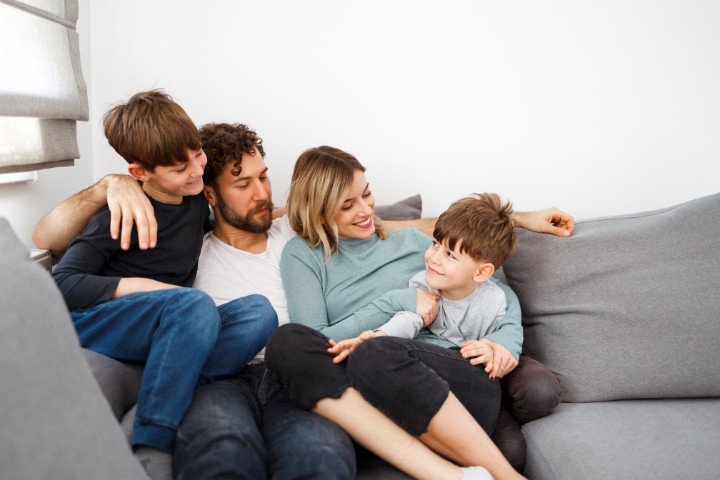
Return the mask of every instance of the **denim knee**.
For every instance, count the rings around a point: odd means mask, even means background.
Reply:
[[[270,302],[265,296],[257,294],[253,294],[246,297],[245,298],[249,304],[246,305],[254,311],[258,320],[257,324],[259,327],[258,332],[264,339],[263,343],[266,343],[272,334],[278,327],[278,319],[276,310]]]
[[[561,388],[557,377],[543,364],[525,355],[521,355],[517,367],[508,375],[502,379],[501,384],[503,388],[503,401],[507,408],[521,425],[549,414],[559,404],[561,397]]]
[[[264,296],[260,294],[251,294],[244,297],[248,307],[256,309],[264,314],[273,315],[275,312],[274,308],[268,299]]]
[[[170,334],[191,349],[202,361],[201,366],[214,347],[221,329],[221,321],[215,305],[211,298],[202,291],[191,288],[180,288],[172,290],[172,294],[168,296],[165,310],[160,320],[156,335]]]
[[[221,326],[220,318],[213,300],[205,292],[192,288],[180,288],[174,290],[172,295],[168,300],[169,305],[178,309],[172,317],[172,321],[198,337],[204,337],[210,339],[214,342],[220,330]]]

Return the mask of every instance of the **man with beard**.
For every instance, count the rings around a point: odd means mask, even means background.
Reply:
[[[266,403],[261,401],[260,383],[265,371],[263,357],[261,353],[235,378],[204,385],[196,390],[192,404],[179,429],[173,466],[175,478],[354,478],[356,471],[354,448],[348,436],[332,422],[296,406],[282,390]],[[205,237],[194,286],[207,292],[218,305],[252,293],[260,293],[267,297],[276,310],[279,325],[290,322],[280,272],[280,258],[283,247],[295,234],[284,215],[273,220],[272,192],[261,139],[244,124],[208,124],[199,129],[208,161],[203,176],[206,197],[215,215],[214,230]],[[152,210],[137,184],[127,176],[108,176],[93,186],[68,199],[41,220],[32,235],[37,247],[61,253],[84,226],[91,215],[107,202],[113,213],[112,234],[126,247],[131,235],[137,235],[142,248],[154,247],[156,237]],[[536,212],[515,214],[516,225],[536,231],[565,236],[572,230],[572,217],[555,208]],[[418,222],[384,222],[388,230],[413,225],[431,235],[436,219],[425,219]]]
[[[174,468],[176,478],[215,478],[224,475],[234,478],[355,478],[355,452],[349,437],[335,424],[313,413],[301,409],[282,391],[265,402],[260,400],[259,391],[264,373],[264,350],[235,378],[206,385],[196,390],[192,404],[178,431]],[[208,293],[219,306],[249,292],[264,292],[278,314],[278,324],[289,323],[289,317],[279,267],[283,246],[295,235],[284,216],[273,221],[272,190],[261,139],[244,124],[208,124],[199,129],[208,160],[203,177],[206,197],[213,210],[215,219],[214,230],[205,236],[194,286]]]

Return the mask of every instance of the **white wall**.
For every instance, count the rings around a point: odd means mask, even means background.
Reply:
[[[713,0],[482,1],[391,1],[283,0],[271,1],[108,0],[91,3],[90,16],[91,73],[85,75],[91,85],[92,156],[94,179],[110,171],[124,171],[126,165],[107,145],[99,125],[101,115],[108,107],[142,89],[165,88],[197,122],[236,121],[251,124],[265,140],[277,204],[285,201],[293,161],[303,149],[325,143],[350,151],[368,167],[368,177],[380,202],[391,202],[420,191],[424,197],[426,214],[437,215],[453,200],[472,191],[497,191],[525,210],[557,205],[582,218],[653,209],[720,191],[720,3]]]

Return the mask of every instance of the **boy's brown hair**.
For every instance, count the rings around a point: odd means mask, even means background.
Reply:
[[[454,202],[445,212],[441,214],[436,223],[433,236],[439,243],[446,244],[449,249],[454,250],[457,244],[460,243],[460,251],[468,255],[475,261],[492,263],[497,271],[512,254],[516,246],[516,237],[512,216],[513,210],[510,202],[504,203],[498,195],[493,193],[483,193],[470,196]]]
[[[136,163],[151,172],[158,166],[172,166],[189,161],[187,150],[199,150],[202,145],[198,129],[186,113],[168,94],[161,90],[153,90],[135,94],[126,103],[118,105],[106,112],[103,118],[104,132],[110,144],[129,164]]]

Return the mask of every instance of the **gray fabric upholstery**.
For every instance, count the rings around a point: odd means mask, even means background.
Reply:
[[[48,272],[30,260],[28,253],[4,218],[0,218],[0,364],[3,391],[0,395],[0,477],[11,479],[86,479],[95,478],[125,480],[147,478],[133,456],[120,428],[81,354],[78,342],[63,300]]]
[[[526,424],[522,428],[527,444],[526,477],[535,480],[595,480],[646,479],[663,480],[719,478],[720,466],[718,447],[720,443],[720,399],[678,399],[674,400],[638,400],[571,404],[563,403],[549,416]]]
[[[564,401],[581,402],[639,398],[664,398],[720,396],[720,357],[717,353],[720,334],[720,193],[657,211],[577,222],[574,236],[565,238],[519,231],[517,252],[502,268],[510,285],[518,295],[522,306],[525,336],[524,351],[553,370],[561,381]]]
[[[422,202],[421,195],[417,194],[389,205],[379,205],[375,207],[375,215],[384,220],[412,220],[421,218],[422,214]]]
[[[83,354],[88,364],[111,408],[117,420],[121,420],[137,401],[143,372],[142,366],[122,362],[90,350],[82,349]]]

